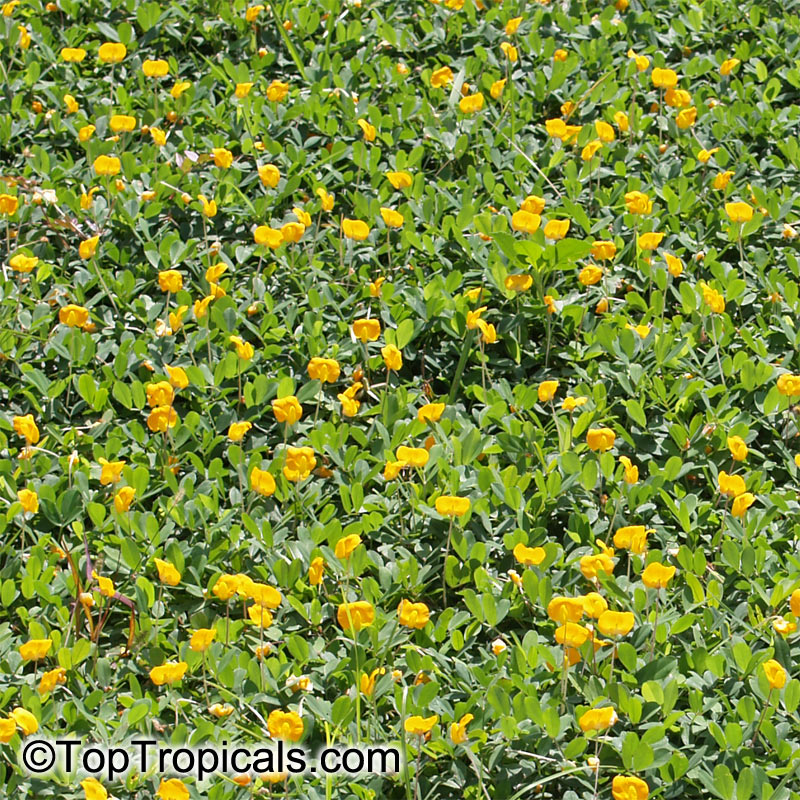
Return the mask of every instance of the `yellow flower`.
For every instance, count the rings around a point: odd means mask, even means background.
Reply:
[[[273,476],[268,471],[255,467],[250,476],[250,485],[252,489],[263,496],[271,496],[276,491],[276,484]]]
[[[247,23],[255,22],[259,15],[265,8],[263,5],[255,5],[247,7],[245,15]]]
[[[782,635],[786,635],[793,633],[797,630],[797,624],[787,620],[781,616],[780,616],[773,620],[773,629],[778,633]]]
[[[256,244],[265,244],[272,249],[277,249],[284,241],[283,231],[264,225],[257,227],[254,232],[254,240]]]
[[[713,155],[715,153],[720,149],[717,147],[710,150],[702,149],[697,153],[697,159],[702,163],[707,163]]]
[[[290,481],[295,482],[306,479],[316,466],[316,460],[312,447],[295,447],[289,446],[287,450],[286,459],[286,463],[283,469],[283,475]]]
[[[684,130],[689,128],[695,124],[697,116],[697,110],[695,106],[683,109],[676,115],[676,124],[678,128]]]
[[[309,583],[314,586],[319,585],[322,581],[324,573],[325,562],[321,555],[313,559],[309,567],[308,576]]]
[[[169,65],[167,61],[159,59],[160,60],[151,60],[147,59],[142,64],[142,70],[146,77],[162,77],[168,74],[169,70]]]
[[[136,121],[135,117],[127,115],[113,115],[109,121],[109,126],[114,133],[123,132],[128,132],[133,131],[136,125]]]
[[[252,427],[252,423],[248,421],[241,421],[239,422],[231,423],[228,430],[228,439],[235,442],[241,441],[247,433]]]
[[[122,460],[118,461],[110,462],[101,457],[97,459],[101,467],[100,483],[104,486],[117,483],[121,478],[122,472],[126,462]]]
[[[731,58],[724,60],[720,67],[720,72],[722,76],[726,76],[730,75],[733,69],[740,63],[741,63],[739,59],[735,58]]]
[[[362,693],[369,697],[371,697],[374,692],[375,685],[378,677],[383,675],[387,672],[384,667],[373,669],[373,671],[368,675],[364,674],[361,675],[359,687]]]
[[[403,363],[402,356],[402,351],[393,345],[387,345],[381,349],[381,353],[388,371],[389,370],[398,371],[402,368]]]
[[[748,203],[742,202],[725,203],[725,211],[728,216],[733,222],[744,223],[750,221],[753,215],[753,209]]]
[[[127,49],[125,45],[120,43],[106,42],[100,46],[98,53],[99,59],[105,63],[119,63],[127,56]]]
[[[403,215],[395,210],[381,206],[380,213],[385,224],[389,227],[402,227],[405,221]]]
[[[232,165],[233,159],[233,154],[229,149],[219,147],[212,149],[212,154],[215,166],[222,168],[228,168]]]
[[[119,158],[112,156],[99,155],[93,163],[93,168],[98,175],[107,176],[113,176],[118,174],[121,169],[121,163]]]
[[[357,601],[350,603],[344,603],[339,606],[337,612],[337,621],[343,630],[356,632],[370,625],[374,622],[375,614],[374,607],[369,603],[365,601]]]
[[[546,205],[546,200],[542,197],[534,195],[528,195],[521,204],[520,209],[531,214],[539,215],[544,209]]]
[[[361,537],[357,534],[352,534],[342,537],[336,544],[334,552],[337,558],[344,560],[348,558],[352,553],[362,542]]]
[[[604,452],[613,447],[615,441],[616,435],[612,429],[605,427],[601,428],[592,428],[587,431],[587,444],[592,451]]]
[[[16,213],[19,203],[18,198],[14,196],[6,194],[0,194],[0,213],[10,216]]]
[[[92,137],[96,129],[95,125],[88,125],[82,126],[79,130],[79,139],[81,142],[85,142]]]
[[[625,194],[624,198],[627,208],[630,213],[641,214],[650,214],[652,210],[652,202],[647,194],[637,191],[632,191]]]
[[[254,84],[255,83],[249,82],[243,83],[237,83],[235,89],[235,97],[242,99],[248,96]]]
[[[638,482],[639,474],[637,466],[632,464],[631,460],[625,456],[620,456],[619,460],[623,465],[625,474],[624,477],[626,483],[630,484],[634,484]],[[640,326],[645,328],[648,326]]]
[[[733,459],[737,461],[743,461],[746,459],[748,452],[748,448],[745,442],[739,435],[727,437],[727,445]]]
[[[376,139],[376,128],[364,119],[359,119],[357,122],[363,133],[365,141],[372,142]]]
[[[165,292],[176,293],[182,289],[183,285],[183,279],[181,273],[174,269],[159,271],[158,278],[159,287]]]
[[[161,381],[160,382],[149,384],[145,387],[148,403],[152,407],[164,405],[171,405],[174,399],[174,389],[169,381]]]
[[[581,157],[583,161],[590,161],[602,146],[603,142],[599,139],[595,139],[587,144],[581,151]]]
[[[493,99],[498,99],[502,94],[507,81],[507,79],[500,79],[493,82],[490,88],[490,94]]]
[[[273,164],[269,163],[258,167],[258,175],[263,185],[273,188],[277,185],[281,177],[279,169]]]
[[[657,68],[652,69],[651,77],[654,87],[666,89],[676,87],[678,78],[677,74],[674,70],[666,68]]]
[[[585,578],[592,580],[596,578],[599,572],[613,573],[614,564],[611,558],[604,552],[599,554],[582,556],[579,562],[579,567]]]
[[[155,145],[159,147],[163,147],[166,143],[166,134],[163,130],[156,128],[150,128],[149,132],[153,141]]]
[[[31,660],[38,661],[45,657],[52,645],[52,640],[48,638],[46,639],[33,639],[28,641],[19,647],[19,652],[22,658],[27,661]]]
[[[635,621],[634,614],[630,612],[626,612],[604,611],[598,619],[597,626],[601,633],[607,636],[622,636],[626,635],[633,629]]]
[[[369,236],[370,230],[366,223],[360,220],[345,218],[342,221],[342,231],[345,237],[358,241],[363,241]]]
[[[185,91],[191,87],[191,82],[185,81],[176,82],[170,91],[171,96],[175,99],[179,99]]]
[[[676,570],[675,566],[668,566],[656,561],[649,564],[642,573],[642,580],[645,586],[656,589],[665,588],[675,574]]]
[[[285,99],[289,90],[289,84],[277,80],[273,80],[267,90],[267,97],[270,102],[279,102]]]
[[[237,593],[239,585],[239,579],[236,575],[223,574],[218,578],[213,587],[212,590],[216,597],[222,601],[227,601]]]
[[[611,260],[615,257],[617,249],[615,243],[612,241],[599,241],[597,240],[592,243],[591,255],[598,260]]]
[[[199,193],[198,198],[202,205],[202,211],[205,216],[210,218],[216,215],[217,211],[217,205],[215,200],[208,201],[208,199],[203,195]]]
[[[252,358],[254,354],[254,347],[248,342],[246,342],[238,336],[232,335],[229,338],[229,342],[234,344],[236,348],[238,357],[244,360],[248,360]]]
[[[544,230],[544,234],[546,238],[556,241],[563,239],[566,235],[570,226],[570,220],[557,220],[553,219],[546,224]]]
[[[401,600],[397,609],[399,623],[404,626],[416,629],[423,629],[427,624],[430,617],[430,611],[428,607],[425,603],[412,603],[406,600]]]
[[[614,800],[648,800],[649,794],[649,788],[647,783],[639,778],[631,776],[622,776],[618,775],[613,778],[612,785],[612,795]]]
[[[418,420],[423,423],[431,423],[436,422],[440,419],[445,408],[445,403],[428,403],[418,409],[417,416]]]
[[[209,712],[214,716],[219,719],[225,718],[231,715],[234,711],[233,706],[226,704],[214,703],[209,708]]]
[[[528,547],[519,542],[513,549],[513,554],[517,562],[525,566],[535,566],[543,562],[547,552],[541,547]]]
[[[743,517],[748,508],[755,502],[755,495],[749,492],[745,492],[736,496],[732,504],[731,512],[734,517]]]
[[[570,647],[577,648],[583,645],[590,637],[590,631],[582,625],[572,622],[568,622],[560,626],[555,631],[555,640],[558,644]]]
[[[487,323],[480,318],[477,323],[478,326],[481,331],[481,341],[485,344],[491,344],[497,341],[497,334],[495,326],[493,324]]]
[[[731,497],[736,497],[742,494],[746,491],[746,485],[744,479],[738,475],[730,475],[724,471],[720,471],[718,478],[718,484],[720,493]]]
[[[284,712],[276,708],[270,713],[267,721],[267,725],[270,736],[275,739],[293,742],[297,742],[302,738],[304,730],[304,725],[301,716],[295,712]]]
[[[793,396],[800,395],[800,375],[794,375],[785,373],[780,375],[777,381],[777,388],[780,394],[787,396]]]
[[[22,489],[17,492],[17,498],[21,505],[24,512],[35,514],[39,508],[39,502],[37,493],[34,491],[26,489]]]
[[[526,274],[519,274],[517,275],[511,275],[507,276],[503,284],[508,291],[517,291],[519,292],[526,291],[531,288],[533,281],[532,275]]]
[[[435,500],[435,509],[439,515],[453,517],[466,515],[469,511],[472,503],[468,497],[462,497],[447,495],[442,495]]]
[[[411,187],[413,183],[413,177],[408,171],[399,171],[397,172],[390,172],[386,173],[387,177],[394,189],[400,190]]]
[[[417,715],[407,718],[404,722],[404,727],[405,731],[414,735],[424,736],[430,732],[439,719],[438,715],[433,715],[426,718]]]
[[[583,605],[584,613],[588,616],[592,618],[598,619],[602,614],[608,610],[608,605],[604,597],[597,592],[589,592],[581,598]]]
[[[157,558],[154,559],[160,581],[171,586],[176,586],[180,583],[181,575],[175,567],[174,565],[169,562]]]
[[[522,22],[523,18],[522,16],[510,19],[506,24],[505,29],[506,35],[510,36],[514,34],[517,30]]]
[[[67,109],[67,113],[76,113],[79,109],[79,105],[72,94],[64,94],[63,99]]]
[[[588,265],[580,271],[578,277],[579,281],[583,286],[588,286],[596,284],[602,280],[603,274],[603,269],[595,265]]]
[[[284,242],[296,243],[300,241],[305,231],[305,226],[299,222],[288,222],[282,226],[280,230],[282,238]]]
[[[513,230],[533,234],[539,229],[541,222],[541,217],[537,214],[532,213],[524,210],[519,210],[512,215],[511,225]]]
[[[592,709],[586,712],[579,718],[578,722],[580,727],[583,732],[596,731],[604,730],[612,726],[619,719],[614,708],[609,706],[604,708]]]
[[[189,790],[181,780],[176,778],[169,779],[161,779],[156,795],[163,800],[189,800],[190,796]]]
[[[22,416],[14,416],[13,421],[13,428],[18,435],[24,437],[28,446],[37,444],[40,438],[40,433],[32,414]]]
[[[313,380],[315,379],[324,382],[332,383],[339,379],[340,371],[340,366],[336,360],[332,359],[315,357],[310,360],[307,370],[309,377]]]
[[[381,297],[381,287],[385,280],[385,277],[382,276],[377,278],[369,284],[370,292],[370,297]]]
[[[638,238],[638,244],[640,249],[645,250],[654,250],[659,246],[664,236],[664,233],[654,232],[640,234]]]
[[[614,113],[613,118],[616,124],[621,132],[627,132],[629,128],[629,121],[628,117],[626,113],[622,111],[618,111]]]
[[[768,659],[762,666],[766,677],[771,689],[782,689],[785,685],[787,681],[787,673],[780,663],[774,659]]]
[[[679,277],[683,271],[683,264],[681,260],[669,253],[664,253],[664,257],[667,264],[669,273],[674,277]]]
[[[664,100],[668,106],[678,108],[689,106],[691,103],[691,94],[685,90],[671,88],[666,91]]]
[[[115,509],[120,513],[123,513],[128,511],[135,495],[135,489],[131,487],[122,487],[116,494],[114,500]],[[100,579],[101,581],[108,579]],[[101,584],[101,592],[102,590],[102,582]]]
[[[711,309],[715,313],[723,313],[725,309],[725,303],[724,298],[721,294],[711,287],[703,283],[701,286],[704,301]]]
[[[568,54],[566,50],[562,49],[557,49],[552,56],[555,61],[563,62],[567,60]]]
[[[598,137],[601,142],[609,143],[614,141],[616,137],[612,126],[601,120],[597,120],[595,123],[595,129]]]
[[[584,397],[566,397],[562,402],[562,408],[570,412],[574,411],[574,409],[583,405],[588,402],[588,398]]]
[[[716,175],[712,183],[714,188],[718,190],[724,190],[727,186],[734,173],[733,171],[726,171]]]
[[[537,388],[537,394],[540,402],[546,402],[551,401],[554,397],[559,385],[559,380],[548,380],[540,383]]]
[[[464,114],[473,114],[483,108],[483,95],[480,91],[473,94],[469,94],[458,101],[458,106]]]
[[[450,67],[442,67],[433,72],[430,79],[431,87],[436,88],[442,88],[448,85],[453,79],[453,73]]]
[[[501,49],[510,62],[515,63],[518,59],[518,52],[516,47],[507,42],[503,42],[499,45]]]
[[[208,648],[216,636],[216,629],[198,629],[192,634],[189,645],[191,650],[197,652],[203,652],[208,649]]]
[[[165,365],[165,369],[169,376],[169,381],[172,387],[179,389],[186,388],[189,384],[189,379],[184,369],[180,367],[172,367],[168,365]]]
[[[44,694],[52,691],[57,685],[66,683],[66,669],[62,667],[57,667],[44,673],[38,686],[38,690],[39,694]]]
[[[358,319],[352,325],[352,332],[355,337],[364,343],[377,340],[381,332],[380,322],[376,319]]]

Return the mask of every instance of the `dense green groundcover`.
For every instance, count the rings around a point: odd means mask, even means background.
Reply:
[[[576,2],[377,0],[183,3],[11,0],[0,15],[0,398],[0,532],[0,768],[8,795],[66,798],[241,797],[484,799],[559,798],[777,800],[800,797],[800,736],[798,503],[798,257],[799,19],[790,2]],[[141,735],[191,744],[302,738],[301,745],[395,742],[408,756],[399,775],[222,777],[174,782],[156,772],[92,784],[83,775],[31,777],[19,765],[24,742],[70,735],[113,745]],[[428,403],[445,404],[438,422],[417,417]],[[311,358],[336,359],[330,383]]]

